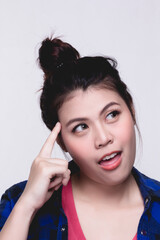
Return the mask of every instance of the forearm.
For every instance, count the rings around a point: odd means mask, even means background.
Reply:
[[[33,218],[35,215],[37,210],[41,208],[50,198],[53,194],[62,184],[65,185],[67,184],[70,178],[70,171],[68,168],[68,161],[61,159],[51,158],[51,155],[54,144],[61,129],[60,123],[57,123],[45,143],[36,159],[33,161],[27,184],[21,188],[20,185],[18,188],[18,193],[22,193],[22,194],[9,216],[0,233],[0,240],[26,240],[28,235],[29,228]],[[4,201],[1,211],[3,212],[5,209],[8,214],[7,208],[8,206],[7,204],[9,200],[15,199],[15,188],[12,192],[11,196],[6,195],[3,201]],[[6,218],[5,213],[1,215],[4,223],[4,215]]]
[[[24,204],[20,198],[19,200],[13,209],[5,224],[0,233],[0,240],[11,240],[9,239],[16,240],[25,240],[27,239],[29,227],[33,218],[35,214],[35,211],[32,209],[28,208],[27,204]]]

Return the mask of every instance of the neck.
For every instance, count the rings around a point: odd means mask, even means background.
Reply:
[[[136,201],[136,195],[137,197],[140,193],[138,187],[134,178],[131,173],[122,183],[112,186],[110,186],[96,182],[86,176],[82,173],[80,172],[79,174],[72,177],[72,181],[73,191],[74,197],[78,198],[81,201],[83,201],[94,204],[104,203],[106,205],[107,203],[109,207],[113,206],[114,207],[120,207],[118,206],[124,207],[129,204],[133,204],[133,200]],[[135,194],[135,193],[139,193],[139,194]]]

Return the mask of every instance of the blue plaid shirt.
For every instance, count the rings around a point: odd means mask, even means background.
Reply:
[[[51,240],[55,239],[60,240],[68,240],[68,230],[67,219],[61,205],[61,197],[62,187],[57,191],[55,191],[49,201],[45,203],[43,207],[39,210],[34,218],[30,227],[27,239]],[[133,168],[132,173],[138,185],[142,195],[144,202],[144,211],[141,217],[138,228],[137,233],[138,240],[160,240],[160,182],[149,178],[138,171],[137,169]],[[18,199],[22,193],[26,185],[26,181],[20,183],[13,186],[5,192],[2,197],[0,207],[0,229],[2,228],[5,222],[13,208]],[[78,170],[78,168],[72,160],[69,165],[72,173]]]

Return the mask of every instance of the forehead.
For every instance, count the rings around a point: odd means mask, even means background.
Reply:
[[[112,90],[109,90],[105,88],[99,88],[91,87],[84,91],[81,89],[76,90],[70,93],[66,98],[64,102],[60,108],[58,112],[59,118],[62,118],[60,117],[68,114],[69,115],[75,115],[75,116],[79,115],[79,116],[88,114],[92,111],[98,112],[107,104],[111,102],[115,102],[119,104],[119,105],[123,105],[125,104],[123,100],[119,95],[119,94]]]

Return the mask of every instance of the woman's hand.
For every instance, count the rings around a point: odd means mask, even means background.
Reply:
[[[37,210],[41,207],[42,207],[45,202],[50,198],[54,191],[58,189],[61,185],[62,184],[66,186],[70,178],[70,171],[68,168],[68,162],[65,160],[59,159],[55,159],[51,158],[51,154],[53,149],[54,144],[60,131],[61,127],[60,123],[58,122],[52,131],[42,148],[39,154],[32,164],[30,173],[28,181],[24,191],[21,197],[21,201],[25,200],[25,204],[27,200],[27,203],[32,209]]]
[[[68,183],[70,176],[70,171],[68,168],[68,163],[66,160],[58,159],[52,159],[51,155],[54,144],[60,131],[61,127],[60,123],[57,123],[45,143],[36,159],[34,161],[32,165],[28,181],[25,188],[23,193],[15,205],[0,233],[0,240],[7,240],[12,238],[14,240],[23,240],[27,239],[29,227],[32,220],[35,214],[40,207],[42,207],[45,202],[50,198],[54,191],[58,189],[62,183],[64,186]]]

